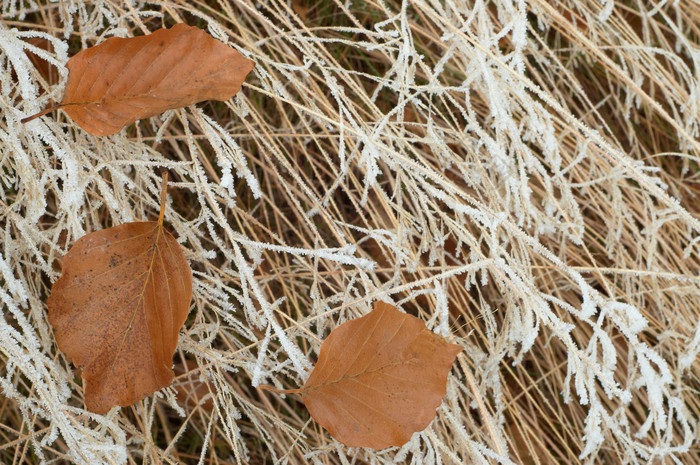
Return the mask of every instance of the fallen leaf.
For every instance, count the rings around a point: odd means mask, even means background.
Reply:
[[[192,292],[192,273],[180,245],[164,228],[163,221],[167,176],[164,175],[160,214],[157,222],[133,222],[88,234],[77,241],[63,259],[61,277],[54,283],[47,303],[50,323],[53,327],[58,346],[77,367],[81,367],[86,408],[97,413],[106,413],[115,405],[128,406],[162,388],[169,386],[173,379],[172,360],[178,339],[178,334],[188,314]]]
[[[201,381],[201,371],[199,366],[195,361],[189,360],[185,360],[185,362],[176,366],[174,371],[178,378],[172,383],[176,391],[178,400],[183,403],[188,410],[196,408],[200,406],[207,412],[212,412],[214,404],[213,397],[216,393],[215,388],[212,384],[206,381]]]
[[[28,50],[24,50],[29,59],[49,86],[57,84],[59,75],[56,66],[50,63],[34,53]],[[53,52],[53,45],[48,39],[37,37],[28,39],[28,43],[48,52]],[[40,95],[44,92],[44,88],[39,90]]]
[[[433,419],[446,391],[447,376],[456,357],[464,348],[449,343],[428,329],[420,319],[400,312],[392,305],[377,301],[372,312],[360,318],[344,323],[334,330],[322,344],[317,364],[302,389],[282,391],[266,386],[260,388],[281,393],[300,393],[312,417],[337,440],[350,447],[367,447],[378,449],[406,444],[414,432],[424,430]]]
[[[149,35],[131,38],[111,38],[96,46],[83,50],[71,58],[66,65],[69,75],[64,96],[60,104],[22,120],[26,122],[61,107],[81,128],[94,135],[110,135],[138,120],[159,114],[165,111],[190,105],[206,100],[227,100],[238,92],[246,76],[255,65],[252,61],[200,29],[180,23],[169,29],[160,29]]]
[[[311,9],[305,5],[302,0],[292,0],[292,7],[293,11],[297,14],[302,21],[306,22],[308,11]]]
[[[46,81],[49,86],[55,84],[58,80],[58,71],[56,67],[33,52],[25,48],[24,51],[32,64]],[[38,48],[49,52],[53,52],[53,48],[52,44],[49,40],[44,38],[35,37],[30,39],[26,42]],[[10,76],[10,81],[15,84],[18,80],[15,69],[11,67]],[[39,87],[38,95],[42,95],[45,91],[43,87]],[[18,95],[16,100],[18,103],[23,100],[20,94]]]

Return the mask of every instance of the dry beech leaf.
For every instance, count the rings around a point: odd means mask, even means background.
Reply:
[[[69,75],[64,96],[60,104],[22,120],[26,122],[61,107],[81,128],[94,135],[111,135],[137,120],[156,115],[168,110],[182,107],[206,100],[228,100],[239,91],[246,76],[254,67],[254,63],[235,50],[200,29],[180,23],[169,29],[160,29],[149,35],[131,38],[111,38],[96,46],[83,50],[71,58],[66,65]]]
[[[292,9],[299,17],[302,21],[306,21],[308,12],[310,9],[310,7],[306,6],[302,0],[292,0]]]
[[[433,419],[446,391],[447,376],[456,357],[464,348],[449,343],[428,329],[420,319],[400,312],[392,305],[382,302],[376,302],[373,311],[363,317],[346,322],[334,330],[322,344],[317,364],[302,389],[282,391],[266,386],[260,388],[280,393],[301,393],[304,402],[312,417],[342,443],[351,447],[367,447],[378,449],[406,444],[414,432],[424,430]]]
[[[178,400],[184,404],[187,410],[190,410],[201,406],[206,412],[212,412],[214,405],[214,396],[216,392],[216,388],[209,382],[200,380],[201,376],[201,372],[197,362],[190,360],[185,360],[185,362],[175,366],[175,370],[176,378],[172,385],[176,391]]]
[[[62,276],[54,283],[47,303],[50,323],[53,327],[58,346],[77,367],[81,367],[86,408],[97,413],[105,413],[115,405],[128,406],[162,388],[169,386],[173,379],[172,360],[180,332],[189,311],[192,292],[192,274],[181,247],[163,226],[166,178],[164,175],[160,216],[157,222],[132,222],[92,233],[80,238],[67,253],[62,262]]]
[[[49,86],[50,86],[56,83],[58,79],[58,71],[56,67],[28,49],[24,49],[24,51],[29,60]],[[51,43],[48,39],[35,37],[30,39],[26,42],[38,48],[49,52],[53,52],[53,47]],[[16,72],[14,68],[12,68],[10,74],[12,83],[16,83],[18,81]],[[41,95],[45,92],[44,88],[39,87],[39,95]],[[23,100],[20,94],[17,97],[17,103]]]
[[[59,76],[57,68],[51,63],[50,63],[29,50],[24,50],[29,59],[49,86],[56,84]],[[49,52],[53,52],[53,45],[48,39],[35,37],[28,40],[29,43],[41,49]],[[40,89],[39,94],[43,94],[44,89]]]

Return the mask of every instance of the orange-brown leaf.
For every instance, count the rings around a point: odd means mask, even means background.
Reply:
[[[308,12],[310,9],[310,7],[306,6],[302,0],[292,0],[292,4],[291,6],[294,12],[299,16],[302,21],[306,21]]]
[[[379,449],[406,444],[413,433],[425,429],[433,419],[445,393],[447,376],[455,359],[463,347],[448,343],[441,337],[430,331],[420,319],[400,312],[393,306],[383,302],[377,302],[373,311],[363,317],[344,323],[334,330],[322,344],[317,364],[301,391],[303,400],[313,418],[329,431],[332,436],[347,446]]]
[[[201,372],[197,363],[191,360],[186,360],[185,363],[175,366],[176,379],[172,384],[177,393],[177,398],[185,404],[187,410],[201,406],[206,412],[212,412],[214,404],[213,396],[216,392],[216,388],[209,382],[200,380],[201,376]]]
[[[48,85],[55,85],[58,81],[58,70],[54,65],[43,59],[34,53],[26,49],[26,54],[31,62],[39,72],[39,73],[46,81]],[[32,45],[49,52],[53,52],[53,45],[47,38],[30,38],[28,42]],[[43,89],[40,89],[40,94],[43,93]]]
[[[181,247],[159,222],[134,222],[91,233],[79,239],[64,257],[62,275],[54,284],[47,302],[50,322],[53,327],[58,346],[78,368],[82,366],[86,408],[97,413],[105,413],[114,405],[128,406],[170,384],[173,378],[172,359],[178,340],[178,334],[189,312],[192,289],[192,274]]]
[[[56,67],[26,48],[25,53],[32,64],[46,81],[48,85],[52,85],[56,83],[58,79],[58,71]],[[28,43],[38,48],[51,52],[53,51],[53,47],[50,41],[44,38],[39,38],[35,37],[29,39]],[[11,70],[11,82],[15,83],[18,81],[16,72],[13,67]],[[44,89],[40,87],[39,90],[39,95],[44,94]],[[22,101],[22,97],[18,95],[17,102]]]
[[[81,51],[68,61],[69,77],[63,99],[58,107],[63,108],[74,121],[89,133],[96,135],[112,135],[125,126],[138,120],[159,114],[167,110],[187,106],[205,100],[227,100],[238,92],[246,76],[255,65],[236,51],[198,28],[182,24],[178,24],[169,29],[160,29],[149,35],[131,38],[111,38],[96,46]]]

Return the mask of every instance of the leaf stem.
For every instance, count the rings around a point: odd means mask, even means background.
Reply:
[[[61,103],[56,105],[52,106],[41,111],[35,114],[25,118],[24,118],[19,121],[23,124],[27,123],[33,120],[51,112],[62,107]]]
[[[256,388],[262,390],[274,392],[278,394],[291,394],[300,393],[304,391],[306,389],[302,388],[285,390],[280,390],[272,386],[268,385],[261,385]]]
[[[164,217],[166,202],[166,198],[168,178],[168,171],[164,171],[162,176],[161,199],[159,216],[158,221],[159,226],[162,226]]]

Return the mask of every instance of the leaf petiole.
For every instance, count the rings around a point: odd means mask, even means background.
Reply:
[[[41,111],[28,117],[22,119],[19,121],[23,124],[27,123],[35,119],[45,115],[58,109],[62,107],[62,104],[58,104],[53,106],[52,106]]]
[[[291,394],[300,393],[304,391],[306,389],[302,388],[285,390],[280,390],[272,386],[268,385],[261,385],[257,387],[258,389],[266,391],[270,391],[279,394]]]
[[[160,208],[159,216],[157,221],[159,226],[162,226],[163,224],[164,215],[166,202],[167,187],[168,179],[168,172],[164,170],[162,177],[161,197]]]

